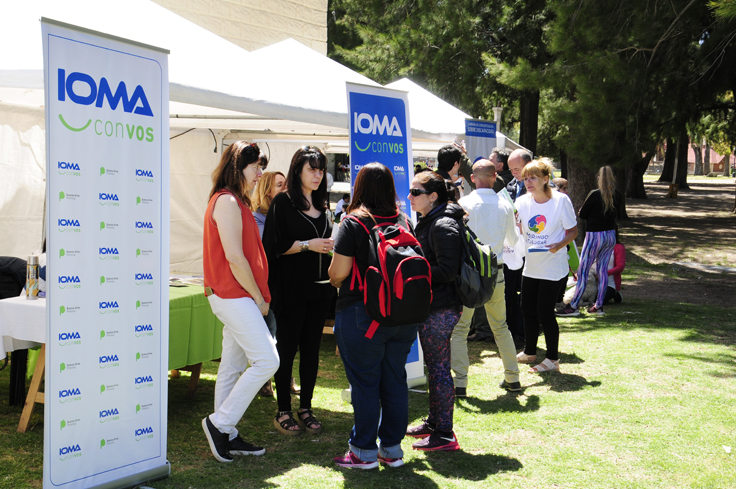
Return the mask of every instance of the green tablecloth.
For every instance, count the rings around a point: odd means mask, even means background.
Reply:
[[[202,286],[189,286],[185,287],[169,287],[170,298],[169,335],[169,370],[216,359],[221,357],[222,345],[222,333],[223,325],[212,312]],[[39,348],[29,350],[27,369],[27,379],[32,377],[39,354]]]
[[[220,358],[222,349],[222,333],[223,325],[212,312],[202,286],[190,286],[186,287],[169,287],[170,294],[169,337],[169,369],[174,369]]]

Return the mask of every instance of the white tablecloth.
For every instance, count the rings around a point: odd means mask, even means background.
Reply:
[[[29,300],[22,296],[0,300],[0,337],[1,341],[0,360],[8,352],[20,349],[34,348],[46,342],[46,329],[45,325],[46,313],[46,298],[40,298],[36,300]]]

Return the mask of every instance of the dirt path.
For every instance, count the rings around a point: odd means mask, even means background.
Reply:
[[[630,219],[619,223],[623,242],[627,250],[627,263],[644,262],[669,265],[661,272],[653,271],[623,284],[624,296],[657,300],[719,306],[736,308],[736,273],[714,271],[710,266],[736,268],[736,216],[730,213],[734,200],[734,179],[716,178],[704,180],[700,179],[689,182],[692,190],[679,192],[678,199],[666,199],[667,185],[655,183],[646,184],[648,200],[627,200],[627,209]],[[693,265],[679,265],[675,263],[687,263]]]

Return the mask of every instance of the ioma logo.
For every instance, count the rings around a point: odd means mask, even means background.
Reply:
[[[100,314],[119,314],[119,304],[115,301],[99,301],[99,310]]]
[[[70,459],[77,458],[82,456],[82,450],[79,444],[76,444],[65,447],[59,448],[59,456],[61,461],[69,460]]]
[[[353,130],[355,134],[360,133],[365,135],[380,136],[384,135],[395,137],[404,137],[397,119],[394,115],[389,123],[388,115],[384,115],[382,119],[376,114],[358,113],[354,112]],[[366,146],[361,148],[357,140],[354,142],[357,150],[363,152],[370,150],[374,153],[389,153],[404,154],[404,146],[402,142],[398,142],[364,141],[360,142]]]
[[[100,423],[104,423],[112,421],[116,421],[120,419],[120,414],[117,408],[109,409],[99,411],[99,419]]]
[[[81,282],[78,276],[58,276],[58,285],[60,289],[81,289]]]
[[[146,439],[150,439],[154,437],[154,433],[152,427],[148,426],[150,427],[140,428],[135,430],[135,439],[136,441],[140,441]]]
[[[71,162],[57,161],[57,170],[60,175],[81,176],[81,170],[79,164]]]
[[[102,260],[119,260],[120,258],[118,249],[115,247],[99,247],[99,258]]]
[[[136,221],[135,224],[136,233],[145,233],[152,234],[153,232],[153,226],[151,222],[145,221]]]
[[[107,79],[103,77],[97,82],[90,75],[79,72],[72,72],[67,77],[65,69],[59,69],[57,78],[58,94],[58,100],[64,102],[68,97],[71,102],[81,105],[93,105],[102,109],[106,99],[110,109],[115,112],[120,104],[124,112],[145,116],[154,117],[144,90],[141,85],[137,85],[129,99],[126,83],[120,80],[114,94]],[[94,132],[100,136],[127,138],[133,140],[153,142],[154,138],[153,128],[141,126],[97,119],[94,125]],[[93,123],[91,118],[80,127],[71,126],[60,113],[58,118],[69,131],[80,132],[85,130]]]
[[[107,355],[99,356],[99,365],[102,369],[106,368],[117,367],[119,366],[119,357],[115,354],[111,355]]]
[[[135,170],[136,180],[139,181],[145,181],[151,183],[155,182],[154,181],[154,177],[152,171],[148,170],[138,169]]]
[[[107,206],[119,206],[119,199],[117,194],[112,193],[112,194],[100,192],[99,195],[99,201],[100,205]]]
[[[153,387],[153,380],[152,376],[148,375],[144,376],[135,377],[134,381],[136,390],[137,389],[152,387]]]
[[[81,401],[82,397],[81,396],[81,392],[79,388],[72,388],[70,389],[64,389],[59,391],[59,402],[63,404],[64,403],[74,402],[77,401]]]
[[[81,232],[81,227],[79,221],[76,219],[58,219],[58,228],[60,232],[72,232],[77,233]]]
[[[152,325],[150,324],[146,324],[144,325],[135,325],[134,329],[136,338],[137,337],[148,336],[152,336],[154,335]]]
[[[59,342],[59,346],[80,345],[81,343],[81,334],[77,331],[72,332],[67,332],[58,334]]]
[[[153,278],[152,274],[148,273],[136,273],[135,276],[135,281],[136,285],[153,285]]]

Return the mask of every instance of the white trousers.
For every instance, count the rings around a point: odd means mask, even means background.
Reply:
[[[273,376],[279,367],[279,358],[276,347],[276,341],[271,335],[264,319],[254,301],[250,298],[224,299],[211,294],[208,298],[213,313],[224,323],[222,355],[215,387],[215,412],[210,416],[210,420],[219,431],[229,434],[231,441],[238,433],[236,427],[249,405],[265,382]],[[246,369],[249,362],[251,367]]]

